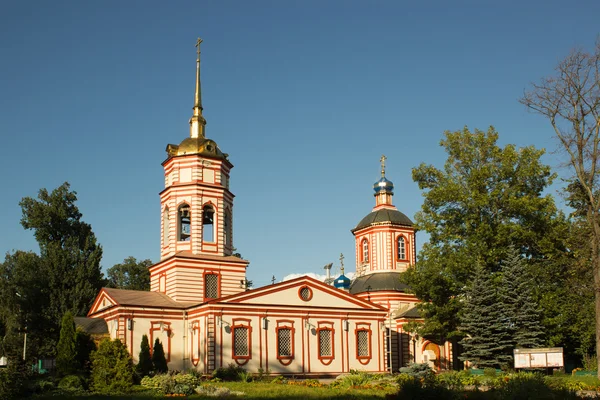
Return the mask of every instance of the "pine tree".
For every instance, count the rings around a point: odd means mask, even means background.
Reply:
[[[58,371],[60,375],[68,375],[74,373],[76,369],[76,333],[73,315],[69,311],[63,316],[61,325],[60,336],[57,348],[56,365]]]
[[[146,376],[150,374],[153,368],[152,358],[151,357],[148,336],[143,334],[142,338],[140,350],[139,355],[139,359],[138,363],[136,367],[138,374],[142,377]]]
[[[168,372],[168,368],[162,344],[157,337],[154,344],[152,355],[152,362],[154,369],[156,373],[164,373]]]
[[[541,313],[534,299],[532,291],[534,283],[527,270],[523,260],[514,246],[511,246],[507,252],[506,259],[502,266],[502,273],[501,300],[508,315],[514,330],[513,345],[519,348],[530,348],[541,347],[543,343],[544,331],[541,324]]]
[[[463,361],[469,361],[475,366],[480,368],[491,367],[497,367],[498,363],[496,359],[496,339],[494,336],[494,326],[498,317],[497,309],[498,297],[490,274],[485,267],[480,265],[476,267],[471,286],[467,292],[467,296],[464,305],[460,328],[467,336],[460,343],[464,350],[459,358]]]

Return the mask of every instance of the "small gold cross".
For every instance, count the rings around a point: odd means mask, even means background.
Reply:
[[[384,177],[385,175],[385,163],[386,159],[387,159],[385,155],[382,155],[380,159],[381,165],[381,176]]]
[[[203,41],[202,39],[198,37],[195,47],[197,47],[197,53],[199,57],[200,55],[200,45]]]

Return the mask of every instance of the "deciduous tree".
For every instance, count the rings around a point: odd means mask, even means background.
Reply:
[[[498,146],[498,133],[491,126],[487,132],[464,130],[446,133],[441,145],[449,155],[442,170],[425,163],[413,169],[413,178],[424,192],[424,202],[421,210],[416,216],[416,228],[429,234],[429,242],[424,244],[415,267],[408,270],[402,278],[422,302],[419,306],[426,320],[420,333],[439,342],[463,336],[458,327],[463,296],[471,281],[475,266],[479,264],[487,271],[496,272],[510,245],[514,244],[533,263],[542,260],[560,248],[563,239],[554,234],[562,231],[565,220],[557,210],[553,198],[543,193],[554,178],[550,168],[539,161],[544,152],[531,146],[517,149],[514,145]]]
[[[43,261],[44,270],[42,275],[48,288],[47,307],[45,311],[58,322],[68,310],[75,315],[85,315],[97,293],[104,283],[100,265],[103,250],[98,243],[90,225],[81,220],[82,216],[76,204],[77,199],[76,192],[70,190],[70,184],[66,182],[50,193],[45,189],[40,189],[37,199],[25,196],[20,203],[22,214],[21,224],[24,228],[33,230],[36,239],[40,247],[40,255]]]
[[[598,171],[600,164],[600,39],[598,39],[593,53],[575,49],[557,65],[555,74],[544,78],[538,83],[533,84],[520,100],[528,109],[547,118],[558,140],[560,149],[566,154],[566,160],[573,174],[573,178],[580,186],[584,195],[580,199],[589,233],[588,241],[590,262],[589,266],[593,273],[595,300],[595,310],[596,352],[600,356],[600,181]],[[600,366],[600,357],[597,358]]]
[[[150,290],[150,278],[149,267],[153,264],[151,260],[147,259],[138,262],[136,258],[129,256],[121,263],[115,265],[107,270],[108,286],[120,289],[137,290],[141,290],[146,291]]]

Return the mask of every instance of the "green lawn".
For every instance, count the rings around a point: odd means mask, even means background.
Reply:
[[[347,389],[323,387],[311,387],[283,384],[256,382],[251,383],[231,382],[222,382],[218,383],[209,383],[206,385],[221,387],[225,387],[233,391],[244,392],[243,396],[210,397],[206,396],[195,395],[184,397],[162,396],[156,395],[149,391],[144,391],[138,390],[135,394],[127,395],[77,395],[65,396],[67,395],[53,396],[49,395],[36,397],[36,399],[76,399],[99,400],[109,399],[113,400],[127,399],[131,400],[138,399],[221,399],[288,399],[292,400],[313,399],[363,399],[367,400],[384,399],[387,394],[395,393],[394,389],[383,390],[379,389]]]

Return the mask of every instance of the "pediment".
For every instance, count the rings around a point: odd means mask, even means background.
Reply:
[[[97,296],[88,313],[88,315],[91,315],[117,305],[117,303],[103,288]]]
[[[232,303],[257,304],[262,304],[275,306],[310,307],[356,309],[386,310],[385,308],[326,284],[308,276],[304,276],[292,280],[262,287],[224,298],[220,299],[219,302]]]

